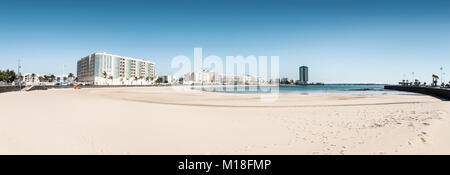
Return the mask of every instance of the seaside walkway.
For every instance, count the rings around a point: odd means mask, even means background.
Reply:
[[[31,91],[38,90],[57,89],[62,89],[75,88],[72,86],[42,86],[38,85],[40,86],[0,86],[0,93],[10,92],[15,91]],[[165,86],[169,86],[171,85],[157,84],[155,85],[87,85],[89,86],[83,85],[82,85],[78,87],[85,88],[114,88],[133,87],[151,87],[160,86],[158,87]]]
[[[411,86],[410,86],[390,85],[388,85],[384,87],[385,89],[401,91],[411,92],[423,94],[433,96],[441,99],[450,100],[450,88],[432,87]]]

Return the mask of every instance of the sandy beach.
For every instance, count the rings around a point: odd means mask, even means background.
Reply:
[[[202,154],[340,154],[450,154],[450,102],[428,96],[415,94],[353,95],[335,93],[329,94],[280,94],[278,100],[273,102],[261,102],[259,94],[239,94],[206,92],[195,90],[167,87],[145,87],[140,88],[116,88],[52,89],[45,91],[0,93],[0,154]]]

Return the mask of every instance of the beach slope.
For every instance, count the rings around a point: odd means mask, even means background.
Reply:
[[[0,154],[450,154],[450,102],[418,94],[404,95],[396,94],[374,95],[322,94],[280,94],[277,101],[267,102],[261,101],[259,94],[240,94],[205,92],[176,87],[145,87],[141,88],[97,88],[76,90],[72,89],[51,89],[46,91],[12,92],[0,94]]]

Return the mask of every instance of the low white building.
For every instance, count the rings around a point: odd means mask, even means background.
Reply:
[[[240,85],[249,85],[266,84],[272,81],[268,80],[267,80],[263,78],[249,75],[222,75],[216,72],[207,71],[203,71],[201,72],[194,72],[188,73],[184,75],[183,80],[184,84],[201,84],[206,85],[204,84],[219,85],[217,84],[231,85],[235,84]]]
[[[24,74],[23,77],[22,82],[26,84],[24,85],[39,85],[40,82],[39,77],[40,75],[32,73],[26,73],[28,74]]]
[[[217,84],[221,82],[221,78],[217,72],[203,71],[201,72],[193,72],[185,74],[183,80],[185,85],[186,84]]]

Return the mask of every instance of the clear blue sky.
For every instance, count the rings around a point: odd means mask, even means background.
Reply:
[[[95,51],[103,51],[114,54],[147,59],[156,62],[156,74],[169,74],[177,71],[170,68],[170,60],[177,55],[185,55],[192,58],[194,47],[202,47],[205,55],[214,54],[223,57],[230,55],[275,55],[280,56],[280,76],[298,80],[298,66],[305,65],[310,67],[310,81],[331,83],[348,82],[395,83],[404,77],[412,79],[412,71],[418,78],[430,82],[432,73],[438,73],[442,64],[446,73],[446,81],[450,81],[450,2],[434,0],[393,0],[389,1],[377,0],[347,0],[249,1],[186,1],[164,1],[110,0],[106,1],[60,0],[51,1],[41,0],[5,0],[0,4],[0,69],[17,69],[17,58],[22,60],[23,72],[49,73],[60,74],[65,63],[67,72],[76,73],[76,60]]]

